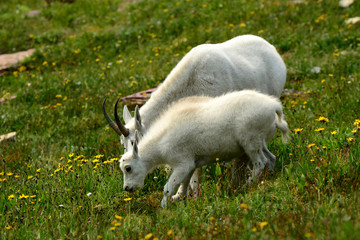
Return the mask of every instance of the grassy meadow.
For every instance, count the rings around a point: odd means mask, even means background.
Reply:
[[[360,24],[345,24],[346,20],[359,15],[360,4],[358,0],[348,8],[340,8],[337,1],[306,0],[302,1],[269,1],[221,0],[205,1],[183,0],[78,0],[70,4],[57,1],[48,6],[42,0],[7,0],[0,3],[0,54],[9,53],[35,48],[37,53],[20,64],[0,72],[0,96],[7,100],[0,104],[0,135],[16,131],[16,139],[0,142],[0,239],[349,239],[360,239],[360,149],[359,144],[360,120]],[[108,111],[111,115],[113,104],[118,97],[157,86],[191,48],[200,44],[222,42],[241,34],[253,34],[263,37],[277,48],[288,68],[288,75],[282,100],[285,115],[292,132],[292,138],[288,145],[282,144],[280,133],[269,143],[269,148],[277,157],[275,171],[266,173],[261,182],[242,192],[235,192],[231,185],[231,169],[222,165],[217,170],[215,166],[205,167],[200,198],[170,204],[167,209],[160,208],[163,187],[166,181],[166,173],[159,169],[149,176],[143,189],[131,195],[122,190],[122,174],[117,162],[123,151],[116,133],[110,129],[102,113],[101,105],[104,98],[108,99]],[[40,15],[28,16],[31,10],[41,10]],[[320,67],[320,72],[314,71],[314,67]]]

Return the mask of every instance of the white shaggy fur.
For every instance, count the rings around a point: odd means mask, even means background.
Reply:
[[[170,106],[151,126],[148,131],[139,142],[135,141],[133,149],[124,154],[120,161],[120,167],[124,174],[124,190],[133,191],[142,187],[147,174],[158,165],[168,165],[174,170],[164,188],[164,197],[162,201],[162,206],[166,206],[167,196],[177,199],[185,195],[191,177],[195,169],[207,164],[214,162],[216,158],[227,160],[247,154],[254,171],[253,178],[267,165],[273,166],[275,162],[275,156],[267,149],[267,143],[275,134],[277,127],[283,132],[283,140],[286,140],[289,131],[286,122],[283,118],[282,107],[280,101],[274,97],[250,90],[237,91],[218,97],[193,97],[185,98]],[[177,196],[173,196],[180,185]]]
[[[170,73],[158,90],[154,92],[148,102],[140,108],[141,124],[136,125],[136,120],[132,118],[127,108],[124,108],[124,119],[126,123],[126,127],[130,130],[129,138],[134,140],[134,133],[136,128],[141,134],[145,134],[145,127],[150,127],[153,121],[172,103],[182,98],[192,96],[219,96],[228,92],[246,89],[255,89],[261,92],[280,98],[286,79],[286,67],[281,57],[273,46],[265,40],[260,37],[249,35],[242,35],[234,38],[225,42],[216,44],[203,44],[194,48],[187,54],[184,57]]]
[[[246,89],[255,89],[263,93],[275,96],[279,98],[282,92],[286,79],[286,67],[281,57],[273,46],[261,37],[250,35],[242,35],[234,38],[225,42],[216,44],[203,44],[194,48],[187,54],[183,58],[170,73],[158,90],[154,92],[148,102],[140,108],[139,113],[133,119],[126,106],[124,108],[123,117],[126,124],[125,127],[129,129],[129,137],[121,136],[121,142],[126,152],[131,144],[135,139],[135,129],[139,132],[140,138],[152,124],[157,117],[172,103],[182,98],[192,96],[219,96],[228,92]],[[197,170],[191,182],[192,189],[195,190],[194,194],[196,197],[199,181],[199,176],[202,170]]]

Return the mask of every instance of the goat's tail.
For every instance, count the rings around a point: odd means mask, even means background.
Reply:
[[[281,105],[280,104],[280,108],[276,109],[276,117],[277,115],[276,127],[282,131],[282,139],[283,143],[287,143],[290,138],[289,134],[290,132],[287,122],[284,119],[283,113]]]

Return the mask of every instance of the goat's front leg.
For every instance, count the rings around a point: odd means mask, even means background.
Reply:
[[[202,177],[202,168],[200,167],[201,168],[196,168],[190,180],[190,187],[193,193],[193,196],[196,200],[199,195],[200,189],[200,185]]]
[[[169,197],[173,196],[178,188],[180,184],[182,184],[181,189],[176,196],[174,196],[174,200],[186,195],[186,191],[188,187],[191,175],[193,174],[195,168],[195,164],[183,164],[173,168],[173,172],[164,188],[164,195],[161,204],[162,207],[166,207],[167,203],[167,197]]]

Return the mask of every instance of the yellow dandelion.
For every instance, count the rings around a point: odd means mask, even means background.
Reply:
[[[13,174],[14,173],[10,172],[5,175],[9,176],[12,176]]]
[[[243,210],[243,211],[247,211],[248,209],[248,205],[244,203],[241,203],[240,206]]]
[[[335,130],[333,131],[331,131],[332,136],[333,135],[337,134],[337,131]]]
[[[32,175],[28,176],[27,180],[28,179],[29,180],[33,178],[33,176]]]
[[[347,138],[348,141],[351,142],[354,140],[353,137],[351,137]]]
[[[91,162],[93,163],[98,163],[99,161],[100,160],[96,159]]]
[[[38,173],[41,171],[41,168],[40,168],[35,171]]]
[[[11,228],[13,227],[9,225],[5,227],[7,230],[13,229]]]
[[[167,236],[171,237],[170,236],[172,235],[173,231],[172,229],[167,232]]]
[[[8,200],[10,200],[14,199],[15,196],[16,195],[12,194],[8,196]]]
[[[43,66],[47,66],[48,64],[47,60],[46,62],[45,60],[42,64]]]
[[[256,232],[257,230],[257,228],[255,226],[253,229],[252,227],[252,232]]]
[[[74,51],[75,54],[79,54],[81,51],[82,50],[78,49]]]
[[[131,200],[133,198],[125,198],[124,201],[126,201],[126,202]]]
[[[99,236],[98,234],[97,239],[102,239],[103,238],[100,234]]]
[[[315,129],[315,132],[320,132],[324,130],[324,128],[319,128]]]
[[[331,74],[328,74],[329,77],[333,77],[335,75]]]
[[[357,131],[357,129],[353,129],[352,132],[352,133],[356,133]]]
[[[19,195],[19,199],[26,199],[30,196],[23,194],[20,196]]]
[[[310,148],[314,146],[316,145],[313,143],[311,144],[310,145],[309,143],[308,148]]]
[[[261,222],[260,225],[260,229],[262,229],[269,224],[267,223],[269,222],[263,221],[265,222]]]
[[[247,26],[246,25],[245,23],[241,23],[240,26],[241,27],[243,28]]]
[[[71,153],[67,156],[70,158],[72,158],[74,155],[74,153]]]
[[[316,118],[317,121],[322,122],[329,122],[328,118],[321,116],[317,119]]]
[[[154,234],[150,233],[148,234],[144,237],[146,240],[147,240],[153,237],[153,235]]]
[[[298,128],[294,129],[295,134],[297,134],[303,130],[303,128]]]
[[[115,229],[115,227],[113,227],[109,228],[110,231],[114,231]]]
[[[309,160],[312,162],[313,162],[316,160],[314,159]]]
[[[96,155],[95,158],[98,159],[102,158],[104,155],[100,154],[98,155]]]
[[[115,218],[120,220],[124,218],[123,217],[118,215],[115,215]]]

